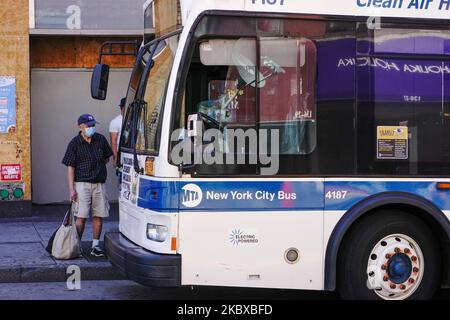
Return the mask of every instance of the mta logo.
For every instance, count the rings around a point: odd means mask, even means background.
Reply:
[[[182,203],[185,207],[192,208],[196,207],[202,202],[203,194],[203,193],[199,186],[198,186],[194,184],[186,184],[182,189],[183,191],[181,196],[182,198]]]

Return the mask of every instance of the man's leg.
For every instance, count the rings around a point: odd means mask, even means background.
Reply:
[[[93,251],[90,253],[97,256],[102,256],[103,253],[99,247],[100,238],[102,233],[103,219],[109,216],[109,204],[105,184],[96,184],[92,194],[92,205],[93,227],[93,241],[92,245]]]
[[[86,221],[86,219],[84,218],[77,218],[76,221],[76,225],[77,231],[80,241],[81,241],[84,232]]]
[[[77,182],[75,185],[76,191],[78,195],[77,202],[72,205],[73,206],[74,214],[76,218],[76,226],[80,241],[81,241],[85,228],[86,221],[89,216],[90,209],[91,205],[91,189],[90,184]]]
[[[99,217],[93,217],[93,241],[99,241],[101,236],[103,223],[103,218]],[[93,247],[98,246],[98,243],[93,243]]]

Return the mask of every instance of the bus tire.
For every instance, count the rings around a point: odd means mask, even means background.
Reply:
[[[340,296],[344,299],[360,299],[365,300],[382,299],[386,300],[423,299],[431,299],[440,285],[441,277],[441,260],[439,243],[431,230],[420,218],[402,211],[392,210],[384,210],[375,212],[355,223],[348,232],[344,239],[338,254],[337,275],[337,285]]]

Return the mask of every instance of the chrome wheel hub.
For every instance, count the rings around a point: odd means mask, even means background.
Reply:
[[[424,261],[422,251],[415,241],[406,235],[398,234],[394,234],[386,237],[379,241],[372,250],[368,258],[367,275],[367,285],[369,289],[374,291],[380,297],[387,300],[402,300],[407,298],[413,294],[419,286],[423,278],[424,266]]]

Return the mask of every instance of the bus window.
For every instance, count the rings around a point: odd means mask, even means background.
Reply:
[[[278,130],[279,138],[278,152],[269,146],[265,150],[279,156],[279,175],[342,175],[355,173],[355,116],[356,24],[349,22],[334,22],[293,19],[280,19],[215,17],[214,21],[205,16],[196,31],[197,38],[193,41],[185,85],[180,91],[185,91],[185,104],[179,99],[174,119],[174,128],[186,127],[186,116],[200,112],[217,121],[223,129],[255,129],[258,134],[266,130],[267,141],[271,142],[273,130]],[[223,164],[193,166],[190,170],[199,175],[257,175],[263,168],[262,164],[229,165]],[[223,141],[221,151],[235,154],[244,151],[248,161],[257,147],[259,153],[263,147],[260,140],[252,146],[246,145],[244,150],[232,150],[230,141]],[[211,31],[221,36],[211,37]],[[227,29],[219,26],[234,26]],[[182,104],[184,112],[181,117]]]
[[[256,77],[256,40],[249,38],[240,38],[238,39],[212,39],[198,43],[190,66],[185,89],[185,115],[180,119],[187,119],[187,115],[201,113],[217,121],[224,130],[241,130],[256,129],[256,89],[258,85]],[[223,155],[223,162],[212,165],[198,165],[194,170],[200,175],[229,175],[244,174],[253,175],[257,173],[257,163],[252,163],[249,159],[250,153],[256,153],[249,141],[239,150],[236,141],[230,141],[225,138],[220,142],[218,151]],[[237,153],[245,155],[247,165],[239,164],[236,157]],[[225,157],[232,155],[235,159],[234,163],[225,162]],[[181,124],[186,128],[186,123]]]
[[[150,71],[146,85],[143,99],[146,105],[140,116],[140,120],[138,124],[138,133],[136,148],[138,152],[150,153],[154,153],[158,152],[158,145],[159,143],[158,132],[162,117],[163,105],[165,100],[165,96],[178,41],[178,34],[161,42],[153,56],[153,66]]]
[[[256,75],[256,41],[253,39],[242,38],[235,40],[211,40],[200,44],[200,61],[205,66],[226,66],[226,76],[224,80],[218,79],[213,79],[208,82],[207,87],[208,99],[199,102],[196,107],[197,111],[205,113],[218,121],[229,129],[248,127],[254,127],[256,122],[256,110],[255,103],[256,99],[255,88],[262,85]]]
[[[404,26],[390,28],[388,25],[384,30],[371,30],[358,40],[358,52],[369,52],[358,56],[358,158],[360,173],[400,175],[449,175],[450,165],[448,161],[448,144],[449,122],[447,118],[448,98],[446,97],[445,80],[450,72],[447,61],[449,52],[443,44],[449,38],[450,32],[441,30],[419,30],[415,28],[408,29]],[[390,138],[386,135],[393,132],[404,132],[406,135],[395,135]]]
[[[132,137],[133,115],[133,111],[130,105],[136,98],[138,87],[143,75],[146,61],[145,56],[149,56],[150,53],[148,51],[145,53],[140,51],[140,55],[137,58],[131,77],[127,94],[127,99],[124,123],[124,127],[121,140],[121,147],[127,149],[131,149],[133,146]]]
[[[312,153],[316,146],[316,78],[317,50],[313,41],[303,38],[262,38],[260,42],[260,71],[263,77],[264,84],[260,90],[260,128],[270,130],[278,130],[280,135],[280,154],[306,155]]]
[[[154,50],[157,55],[164,47],[164,42],[156,43],[140,52],[136,60],[131,77],[127,94],[127,101],[126,103],[127,107],[125,112],[124,127],[121,140],[121,147],[129,150],[133,148],[134,141],[132,141],[133,118],[135,110],[131,107],[131,103],[141,97],[137,97],[139,86],[146,79],[146,75],[144,73],[146,65],[149,63],[149,59]],[[138,132],[139,145],[145,144],[145,138],[143,140],[144,132]],[[158,47],[154,46],[158,45]]]
[[[271,67],[281,71],[266,80],[265,86],[259,90],[260,127],[278,128],[280,133],[280,164],[279,175],[350,175],[355,173],[355,74],[356,32],[354,23],[334,21],[330,22],[295,19],[286,19],[279,22],[275,19],[259,19],[257,25],[260,42],[260,70],[262,74],[268,73]]]
[[[383,28],[373,30],[373,41],[371,50],[373,54],[405,54],[428,55],[443,55],[450,56],[450,30],[429,30],[398,28]]]
[[[444,150],[444,162],[450,163],[450,139],[447,137],[450,137],[450,62],[446,61],[444,64],[444,70],[447,70],[444,73],[444,83],[443,87],[444,105],[444,111],[443,115],[445,131],[444,132],[444,139],[445,143]]]

